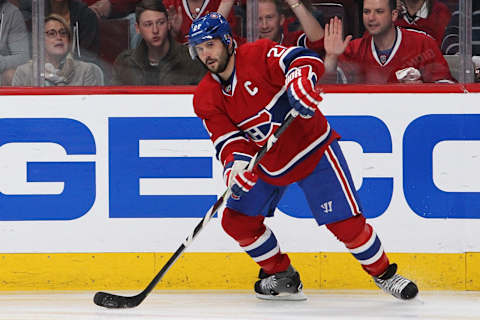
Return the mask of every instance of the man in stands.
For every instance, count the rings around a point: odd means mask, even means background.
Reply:
[[[325,67],[327,74],[335,71],[339,62],[341,67],[345,72],[350,82],[357,83],[382,84],[387,83],[454,82],[454,80],[450,73],[448,65],[433,38],[422,32],[395,27],[394,23],[399,15],[396,6],[396,0],[365,0],[363,10],[363,22],[367,32],[363,37],[352,41],[352,36],[343,37],[342,23],[337,18],[331,19],[329,24],[325,25]]]
[[[143,0],[137,4],[136,11],[136,30],[143,38],[136,48],[124,51],[116,59],[114,63],[112,85],[194,85],[199,82],[205,73],[205,71],[201,64],[191,59],[187,48],[174,40],[170,33],[170,25],[168,21],[167,11],[161,0]]]
[[[279,0],[258,0],[258,28],[259,38],[266,38],[286,46],[293,46],[295,45],[309,48],[320,54],[323,52],[323,42],[324,30],[307,6],[300,0],[285,0],[293,12],[300,23],[303,30],[292,32],[284,32],[286,18],[282,8],[282,2]]]

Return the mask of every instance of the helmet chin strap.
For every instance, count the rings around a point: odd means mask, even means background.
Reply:
[[[235,46],[232,42],[232,48],[231,53],[227,45],[225,43],[224,45],[227,50],[228,59],[227,60],[226,65],[227,67],[234,53],[235,47]]]

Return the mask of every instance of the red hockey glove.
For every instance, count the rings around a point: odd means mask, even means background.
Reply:
[[[232,198],[238,200],[244,193],[248,192],[253,188],[256,183],[258,179],[258,175],[251,171],[243,170],[233,178],[233,184],[231,188],[232,192]]]
[[[286,82],[287,92],[290,104],[300,115],[302,117],[307,119],[312,117],[316,110],[319,103],[323,100],[319,93],[314,88],[317,79],[315,73],[313,73],[311,66],[294,67],[286,74]]]
[[[232,191],[232,198],[238,200],[244,193],[249,191],[255,184],[259,177],[255,173],[246,170],[247,166],[248,166],[250,157],[243,155],[238,155],[232,156],[234,155],[228,157],[226,163],[224,173],[224,178],[227,185]]]

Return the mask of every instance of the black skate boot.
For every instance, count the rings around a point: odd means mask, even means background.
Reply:
[[[302,290],[303,286],[300,279],[299,273],[290,265],[286,271],[273,274],[274,275],[268,275],[261,268],[259,275],[260,280],[255,283],[255,290],[257,298],[269,300],[305,300],[307,299]]]
[[[396,273],[397,269],[397,265],[394,263],[389,265],[389,266],[384,274],[378,277],[373,277],[375,284],[381,289],[385,292],[390,294],[399,299],[406,300],[412,299],[416,296],[418,292],[418,288],[414,282],[401,276]]]

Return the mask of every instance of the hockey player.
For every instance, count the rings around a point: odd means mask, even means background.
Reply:
[[[326,54],[324,62],[327,74],[335,72],[338,63],[346,74],[350,83],[384,84],[389,83],[453,83],[454,79],[449,71],[449,67],[434,39],[422,32],[395,27],[394,23],[397,19],[396,0],[364,0],[363,5],[363,22],[367,31],[362,38],[351,40],[352,36],[347,36],[344,41],[342,25],[338,18],[331,19],[325,27],[324,43]]]
[[[299,274],[291,264],[288,255],[281,252],[275,235],[264,223],[264,219],[273,215],[275,209],[287,186],[296,182],[303,191],[312,211],[313,216],[319,225],[325,225],[350,251],[380,288],[400,299],[413,299],[418,292],[417,285],[396,273],[397,265],[390,263],[372,226],[366,223],[348,168],[337,141],[340,137],[317,108],[323,98],[314,89],[316,80],[324,73],[323,64],[316,53],[301,47],[286,48],[267,39],[260,40],[235,48],[228,22],[219,13],[211,13],[193,22],[189,34],[189,42],[192,58],[197,58],[210,71],[202,80],[195,91],[193,104],[196,113],[203,121],[217,152],[216,157],[223,163],[226,182],[233,192],[232,196],[227,200],[221,223],[223,228],[260,267],[259,279],[254,286],[257,297],[264,299],[305,300]],[[248,162],[294,107],[300,114],[261,161],[257,169],[252,172],[245,169]]]

